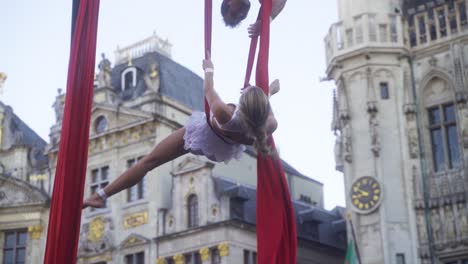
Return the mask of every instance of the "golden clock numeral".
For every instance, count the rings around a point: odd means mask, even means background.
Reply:
[[[370,201],[370,203],[372,206],[375,205],[374,201]]]
[[[359,204],[359,200],[357,199],[356,198],[353,202],[353,204],[357,206]]]
[[[372,186],[372,188],[377,188],[378,186],[377,182],[376,184],[375,182]]]
[[[361,203],[360,202],[358,206],[360,210],[361,209],[363,208],[363,204]]]
[[[366,208],[364,209],[369,209],[369,204],[366,203],[364,207]]]
[[[356,199],[360,198],[360,195],[352,195],[352,199]]]
[[[363,179],[362,182],[364,185],[368,183],[368,180],[367,179]]]
[[[359,188],[358,187],[354,187],[353,190],[354,192],[358,192]]]
[[[380,193],[380,189],[378,189],[374,190],[375,193],[378,194]]]
[[[374,195],[373,200],[377,201],[378,199],[379,201],[379,196],[378,195]]]

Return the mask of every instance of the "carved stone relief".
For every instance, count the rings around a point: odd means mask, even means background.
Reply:
[[[90,222],[83,225],[80,235],[79,248],[79,252],[82,254],[96,254],[104,252],[113,248],[115,244],[113,232],[114,228],[113,220],[110,218],[96,217]]]

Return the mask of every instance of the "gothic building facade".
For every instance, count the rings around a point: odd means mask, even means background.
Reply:
[[[138,184],[108,199],[104,209],[83,209],[77,262],[90,264],[119,263],[133,264],[154,263],[162,264],[237,263],[256,264],[255,206],[256,202],[256,162],[254,150],[249,148],[239,160],[233,160],[229,164],[212,162],[203,157],[187,154],[152,171]],[[87,172],[85,187],[85,197],[108,184],[152,149],[154,145],[185,123],[193,110],[203,110],[203,80],[191,71],[171,59],[170,44],[154,35],[148,38],[116,51],[114,66],[103,54],[98,66],[94,90],[94,103],[92,108]],[[45,245],[50,194],[53,189],[65,95],[59,90],[54,102],[56,122],[51,126],[49,144],[41,139],[6,107],[1,120],[3,137],[0,161],[3,165],[0,176],[0,243],[3,247],[0,257],[4,262],[13,261],[29,263],[42,263]],[[298,231],[298,263],[342,263],[346,244],[346,233],[343,209],[338,207],[330,211],[324,209],[322,184],[302,174],[283,160],[283,165],[294,204]]]
[[[325,39],[328,78],[335,81],[333,129],[337,135],[335,148],[336,169],[343,172],[346,189],[346,203],[352,214],[356,244],[361,256],[362,264],[392,263],[429,263],[468,264],[468,110],[467,106],[468,82],[468,35],[467,0],[391,0],[379,1],[357,0],[338,0],[339,22],[332,25]],[[348,226],[348,236],[352,226]]]

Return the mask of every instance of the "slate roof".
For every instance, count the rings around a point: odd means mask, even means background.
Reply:
[[[337,214],[335,210],[329,211],[319,207],[306,204],[299,201],[293,201],[297,228],[297,237],[339,249],[345,249],[346,245],[346,223],[342,216]],[[233,198],[239,198],[245,201],[243,211],[243,219],[230,217],[234,220],[240,220],[253,225],[256,225],[256,188],[252,186],[237,183],[227,178],[218,176],[214,178],[215,190],[217,197],[226,196]],[[311,232],[308,225],[316,226],[318,233]]]
[[[155,60],[159,65],[160,90],[158,91],[163,95],[169,97],[181,103],[194,110],[203,110],[203,102],[204,98],[203,91],[203,79],[190,70],[169,58],[157,52],[152,52],[132,60],[132,66],[128,66],[126,63],[117,65],[112,69],[111,78],[112,85],[123,100],[131,100],[142,95],[148,89],[143,79],[144,73],[149,71],[150,63]],[[126,91],[122,91],[121,82],[121,73],[127,68],[133,66],[137,68],[137,83],[135,87]]]
[[[23,121],[12,111],[11,107],[7,106],[6,108],[6,112],[10,112],[12,117],[9,125],[5,126],[10,128],[15,134],[20,135],[16,140],[14,146],[26,146],[38,150],[34,155],[36,159],[40,164],[44,165],[48,164],[48,159],[44,152],[45,148],[47,144],[45,140],[44,140],[33,130]]]

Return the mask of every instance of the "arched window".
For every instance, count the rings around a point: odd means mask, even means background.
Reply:
[[[129,67],[122,72],[121,77],[121,87],[122,91],[124,91],[132,88],[136,86],[137,78],[137,71],[135,67]]]
[[[449,84],[446,80],[438,77],[434,77],[429,82],[425,88],[424,95],[427,117],[427,121],[431,151],[433,168],[435,172],[439,172],[449,170],[460,166],[460,147],[457,128],[457,108],[453,101],[453,94]]]
[[[193,227],[197,227],[199,223],[198,222],[198,199],[196,195],[194,194],[193,194],[188,197],[187,209],[188,213],[188,226],[189,228]]]

